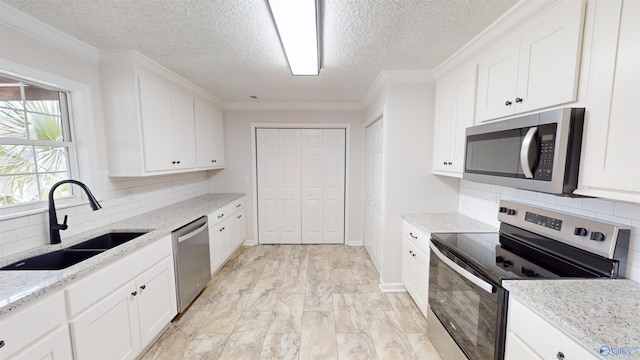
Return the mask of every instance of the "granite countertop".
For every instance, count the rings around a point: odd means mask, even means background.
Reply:
[[[499,230],[495,227],[469,217],[458,213],[450,213],[428,214],[423,213],[421,214],[403,214],[402,218],[417,229],[427,234],[434,232],[496,232]]]
[[[570,279],[566,280],[512,280],[503,282],[503,286],[510,292],[510,296],[518,300],[547,321],[555,326],[595,355],[603,359],[614,357],[628,359],[640,359],[640,283],[622,279],[593,279],[587,280]],[[599,355],[601,351],[620,349],[629,352],[614,356]]]
[[[137,231],[142,230],[150,232],[135,239],[65,269],[52,271],[47,270],[31,271],[0,271],[0,315],[5,313],[38,297],[62,287],[71,281],[132,251],[170,234],[175,229],[221,208],[246,194],[230,193],[228,194],[208,194],[193,198],[92,230],[63,240],[62,244],[52,245],[44,245],[34,249],[0,259],[0,267],[25,258],[68,247],[92,237],[113,231]]]

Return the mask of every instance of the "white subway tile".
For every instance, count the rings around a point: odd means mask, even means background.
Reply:
[[[640,220],[640,205],[628,203],[620,202],[616,202],[614,209],[614,215],[630,219]]]
[[[578,198],[562,197],[558,196],[557,199],[557,204],[563,206],[565,206],[569,208],[578,209],[582,209],[583,207],[583,200],[582,198]]]
[[[16,230],[9,230],[11,231],[7,231],[0,233],[0,245],[6,244],[17,240],[17,237]]]
[[[631,264],[628,263],[626,269],[626,274],[625,278],[632,280],[636,282],[640,282],[640,266],[635,266]]]
[[[34,225],[43,223],[47,222],[48,224],[48,214],[46,211],[45,213],[41,213],[28,216],[29,224],[30,225]]]
[[[30,241],[26,240],[18,240],[2,245],[1,248],[2,256],[8,256],[16,254],[23,251],[29,250],[32,246]]]
[[[16,218],[0,221],[0,232],[3,232],[13,230],[20,228],[25,227],[29,225],[29,221],[28,217],[24,217]]]
[[[584,198],[583,201],[582,208],[585,210],[597,212],[597,213],[613,215],[615,202],[613,201],[597,198]]]
[[[618,223],[631,226],[633,224],[632,223],[631,219],[603,214],[597,214],[597,218],[601,220],[617,223]]]

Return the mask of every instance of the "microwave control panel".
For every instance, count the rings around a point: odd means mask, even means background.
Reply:
[[[556,124],[547,124],[539,127],[540,134],[539,143],[540,142],[538,163],[534,177],[536,180],[551,181],[552,177],[555,145],[555,138]]]

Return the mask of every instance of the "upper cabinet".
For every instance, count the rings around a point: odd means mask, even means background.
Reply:
[[[479,57],[477,105],[476,113],[478,123],[515,114],[575,101],[577,92],[579,65],[585,7],[585,2],[568,0],[556,3],[489,49]]]
[[[640,2],[632,0],[609,0],[590,3],[590,20],[593,24],[589,34],[590,42],[585,42],[584,64],[588,67],[588,81],[586,85],[586,108],[579,184],[576,193],[582,195],[602,197],[640,203],[640,142],[637,138],[640,134],[640,123],[638,119],[640,112],[640,44]]]
[[[439,80],[437,84],[434,141],[433,174],[462,177],[465,147],[464,148],[465,128],[474,125],[475,111],[477,68],[474,64],[449,77]]]
[[[196,147],[197,151],[197,168],[223,168],[225,163],[224,150],[224,140],[223,117],[222,112],[202,102],[196,101],[195,106]]]
[[[212,103],[212,96],[135,51],[127,50],[110,50],[101,52],[101,76],[103,105],[110,176],[147,176],[204,170],[223,167],[224,163],[224,151],[222,121],[222,113]]]

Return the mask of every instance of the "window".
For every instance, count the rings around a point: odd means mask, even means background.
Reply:
[[[71,142],[67,92],[9,76],[0,73],[0,209],[47,200],[49,190],[53,184],[61,180],[71,178],[73,148]],[[73,196],[70,184],[65,184],[56,190],[56,198]]]

